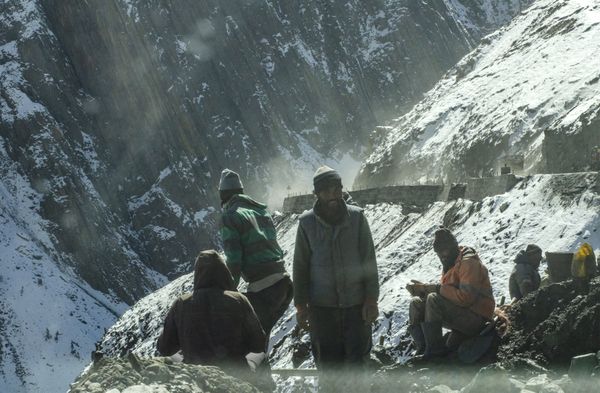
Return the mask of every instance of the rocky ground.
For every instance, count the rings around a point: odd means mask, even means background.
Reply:
[[[371,388],[371,392],[386,392],[394,390],[398,390],[406,392],[473,393],[488,391],[495,392],[519,392],[523,393],[536,392],[542,393],[559,392],[589,392],[596,391],[600,378],[598,374],[583,376],[575,370],[568,372],[562,369],[547,369],[530,360],[521,359],[514,363],[512,368],[505,367],[500,363],[493,363],[484,367],[476,366],[469,366],[454,362],[416,366],[400,366],[393,369],[384,369],[375,374]]]
[[[596,391],[600,378],[600,277],[585,283],[570,280],[545,286],[505,310],[510,322],[507,331],[478,363],[470,365],[462,364],[455,353],[434,362],[398,364],[382,345],[375,345],[370,366],[373,376],[370,380],[371,392],[401,391],[405,392],[472,393],[487,391],[500,392],[576,393]],[[157,392],[254,392],[254,388],[212,367],[192,366],[174,362],[169,358],[141,358],[130,354],[122,358],[103,359],[95,364],[74,383],[71,392],[109,392],[114,393]],[[294,368],[305,362],[310,353],[310,345],[295,328],[290,338],[294,341],[292,360]],[[277,392],[302,392],[315,390],[314,377],[297,377],[279,384]],[[410,340],[406,339],[400,343],[405,353],[411,352]]]
[[[498,356],[504,363],[510,363],[516,358],[526,358],[533,359],[541,364],[551,366],[563,366],[568,365],[574,355],[600,351],[600,279],[596,278],[589,284],[570,281],[552,284],[530,295],[513,306],[509,312],[511,324],[508,334],[504,338]]]
[[[70,393],[164,393],[175,392],[198,393],[204,392],[225,393],[254,393],[258,391],[249,384],[227,375],[216,367],[198,366],[174,362],[171,358],[141,358],[133,355],[122,358],[104,358],[94,364],[71,385]]]
[[[500,340],[497,353],[490,353],[476,365],[462,365],[455,354],[432,363],[395,365],[384,367],[376,373],[371,392],[388,392],[394,386],[410,392],[435,392],[446,393],[459,391],[463,393],[480,392],[487,390],[497,392],[586,392],[597,391],[600,378],[600,277],[588,283],[576,282],[572,280],[551,284],[526,297],[508,309],[510,324],[508,331]]]

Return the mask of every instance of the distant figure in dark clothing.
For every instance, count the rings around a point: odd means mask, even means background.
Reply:
[[[255,313],[246,296],[236,292],[232,277],[223,260],[216,251],[202,251],[196,259],[193,292],[184,295],[174,302],[165,319],[163,331],[158,340],[158,352],[164,356],[171,356],[181,349],[184,362],[188,363],[219,366],[225,370],[240,369],[247,369],[246,355],[251,352],[259,353],[264,350],[265,335]]]
[[[519,252],[515,259],[515,266],[510,276],[509,283],[509,288],[511,299],[515,300],[519,300],[528,294],[538,289],[539,289],[541,281],[538,270],[542,257],[542,252],[541,248],[533,244],[529,244],[526,249]]]

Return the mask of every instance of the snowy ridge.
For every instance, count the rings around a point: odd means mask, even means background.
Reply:
[[[90,176],[102,174],[106,166],[98,157],[96,137],[78,129],[79,142],[42,102],[29,77],[38,70],[36,65],[23,60],[24,54],[39,45],[45,48],[57,45],[56,36],[49,30],[40,2],[31,0],[10,0],[3,3],[0,19],[2,39],[18,37],[14,40],[0,42],[0,216],[0,255],[3,270],[0,274],[0,391],[13,393],[28,392],[63,392],[89,361],[89,354],[103,333],[128,307],[112,290],[103,293],[94,289],[79,276],[79,270],[69,255],[59,248],[56,234],[59,224],[64,229],[77,225],[70,203],[75,198],[66,191],[76,182],[91,211],[105,213],[103,219],[94,220],[96,225],[114,223]],[[116,245],[131,263],[127,268],[139,271],[138,280],[149,283],[146,291],[164,284],[167,279],[142,264],[123,236],[122,227],[112,233]],[[53,105],[58,103],[68,89],[49,74],[42,74],[44,88],[56,87]],[[50,201],[56,203],[60,218],[54,222],[43,218],[42,206]],[[15,149],[12,137],[24,138],[28,143]],[[83,93],[71,96],[72,101],[81,103],[88,98]],[[71,115],[77,112],[76,104],[68,108]]]
[[[458,21],[469,31],[474,32],[480,35],[486,31],[491,31],[481,25],[474,23],[474,20],[481,19],[485,20],[487,26],[493,26],[497,28],[504,25],[512,20],[514,15],[523,10],[532,0],[527,1],[511,0],[476,0],[477,7],[473,7],[469,8],[465,6],[464,1],[456,0],[444,0],[445,4],[453,13]]]
[[[15,165],[8,162],[3,146],[0,151],[0,252],[3,270],[0,274],[0,385],[5,392],[47,392],[64,390],[66,380],[75,378],[89,360],[89,353],[107,325],[111,324],[126,308],[125,304],[94,290],[87,284],[83,282],[69,269],[59,268],[60,254],[56,251],[46,228],[49,223],[38,215],[40,196],[16,170]]]
[[[483,44],[467,56],[442,79],[413,110],[393,123],[393,128],[364,163],[357,183],[382,182],[399,179],[414,180],[421,178],[457,178],[493,172],[499,165],[497,161],[501,155],[524,154],[526,170],[534,170],[541,165],[543,132],[547,128],[565,128],[567,123],[575,125],[583,114],[597,113],[600,103],[600,60],[597,55],[600,50],[600,3],[585,1],[539,0],[501,31],[484,39]]]
[[[34,101],[26,91],[26,83],[23,74],[24,68],[18,52],[18,41],[0,42],[0,83],[3,93],[0,97],[0,122],[13,123],[17,120],[26,119],[38,113],[47,113],[45,107]],[[0,25],[8,29],[15,26],[22,25],[20,33],[22,39],[30,39],[38,35],[43,35],[52,40],[54,37],[48,28],[40,10],[38,2],[34,0],[14,2],[13,7],[7,7],[7,12],[0,14]]]
[[[495,298],[499,301],[502,296],[508,297],[508,278],[513,267],[515,255],[529,243],[536,243],[545,251],[573,251],[584,241],[591,243],[596,252],[600,252],[600,197],[598,193],[599,175],[595,173],[557,175],[538,175],[526,178],[511,191],[479,202],[460,200],[448,203],[436,202],[424,213],[403,214],[401,205],[380,204],[367,206],[365,211],[370,224],[376,246],[381,287],[380,306],[381,313],[374,330],[375,343],[382,337],[385,349],[400,362],[406,349],[403,345],[410,296],[404,287],[412,279],[435,282],[441,274],[441,266],[431,247],[433,231],[443,224],[451,228],[457,236],[460,244],[474,247],[489,270]],[[129,349],[140,355],[155,355],[155,341],[162,327],[155,321],[162,321],[167,312],[169,303],[191,286],[192,276],[186,275],[140,301],[109,331],[103,342],[103,348],[109,355],[118,355]],[[291,306],[273,331],[271,345],[273,349],[272,368],[291,368],[295,340],[290,334],[295,325],[294,310]],[[297,225],[297,214],[279,218],[278,229],[279,241],[284,250],[287,267],[290,272]],[[314,364],[309,357],[300,367],[309,367]],[[300,339],[307,342],[308,335]],[[141,319],[143,328],[138,327]]]

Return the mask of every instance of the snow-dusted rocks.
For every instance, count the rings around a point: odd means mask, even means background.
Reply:
[[[453,181],[470,176],[490,175],[504,164],[502,157],[519,154],[523,156],[525,173],[546,170],[546,164],[554,172],[586,169],[592,145],[600,143],[600,134],[597,117],[600,105],[600,61],[597,54],[600,50],[600,4],[590,1],[538,0],[503,29],[483,39],[480,45],[451,69],[412,111],[396,120],[387,134],[375,147],[373,152],[363,164],[355,185],[367,186],[392,183],[397,180],[442,179]],[[566,138],[549,137],[545,140],[544,131],[551,136],[557,134]],[[574,135],[583,134],[580,139],[572,139]]]
[[[241,172],[251,195],[278,205],[286,192],[305,188],[300,173],[308,179],[316,166],[324,162],[349,167],[348,178],[356,172],[357,163],[348,152],[360,152],[368,129],[415,101],[486,32],[494,29],[518,12],[521,2],[516,0],[501,8],[495,0],[464,3],[460,0],[427,2],[391,0],[375,4],[353,1],[332,6],[318,1],[300,4],[277,1],[246,2],[239,6],[217,1],[155,4],[137,0],[64,3],[56,0],[7,0],[2,5],[0,45],[0,130],[7,154],[34,189],[44,195],[38,206],[41,216],[49,221],[54,243],[81,277],[97,290],[114,293],[128,304],[164,282],[188,271],[198,249],[217,246],[216,229],[218,202],[215,176],[227,165]]]
[[[71,393],[168,393],[172,392],[189,393],[217,392],[222,393],[259,393],[256,389],[247,383],[225,374],[219,368],[176,363],[169,358],[140,358],[130,354],[127,358],[117,359],[102,359],[92,366],[74,382],[69,391]]]

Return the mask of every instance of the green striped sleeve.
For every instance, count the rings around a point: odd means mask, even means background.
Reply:
[[[240,237],[235,225],[233,215],[225,213],[222,217],[222,226],[220,230],[220,234],[223,241],[223,246],[226,257],[227,266],[241,265],[243,252],[242,251],[242,245]]]

